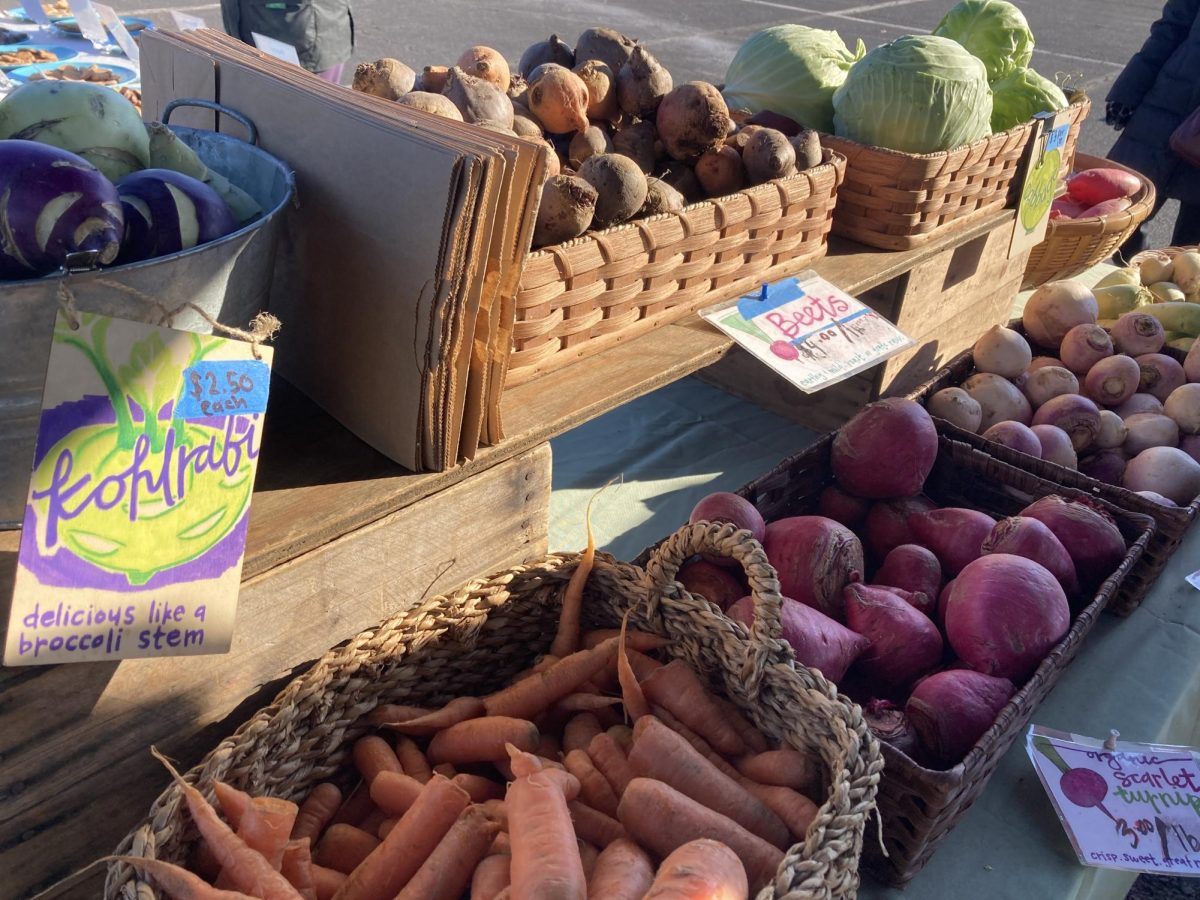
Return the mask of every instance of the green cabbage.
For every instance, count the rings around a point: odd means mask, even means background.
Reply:
[[[860,38],[854,52],[850,51],[836,32],[799,25],[786,24],[768,28],[748,38],[737,51],[726,73],[723,94],[730,109],[746,109],[753,113],[768,110],[786,116],[807,127],[826,132],[831,132],[833,118],[832,95],[845,79],[852,65],[866,53],[865,47]]]
[[[1029,64],[1035,44],[1034,37],[1022,12],[1014,5],[1004,0],[963,0],[949,10],[935,29],[933,35],[954,39],[985,63],[989,82],[994,82]]]
[[[928,153],[947,150],[969,143],[991,133],[992,101],[983,63],[951,39],[930,36],[906,36],[872,49],[852,70],[833,98],[835,134],[861,143],[911,153]]]
[[[1002,79],[991,84],[993,95],[993,107],[991,123],[993,132],[1001,132],[1029,120],[1037,113],[1054,111],[1067,107],[1068,101],[1063,92],[1055,83],[1029,68],[1021,68]]]

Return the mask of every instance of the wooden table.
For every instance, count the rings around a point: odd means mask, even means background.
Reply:
[[[365,445],[282,381],[274,385],[252,511],[233,649],[221,656],[0,669],[0,898],[97,896],[99,878],[79,869],[112,848],[142,817],[166,780],[147,750],[153,743],[186,769],[327,649],[430,593],[446,591],[468,579],[544,554],[546,547],[550,473],[549,439],[603,413],[723,359],[733,343],[694,315],[506,392],[502,406],[507,438],[451,472],[415,474],[402,469]],[[955,336],[978,335],[979,307],[945,300],[955,290],[982,309],[982,287],[1010,299],[1012,293],[996,282],[990,247],[1011,231],[1012,211],[1006,211],[912,251],[891,254],[833,240],[830,255],[814,267],[825,277],[891,316],[929,330],[947,325],[945,316],[929,315],[913,300],[941,290],[940,310],[971,317],[953,328]],[[11,584],[19,532],[0,532],[0,584]],[[777,391],[764,404],[786,403],[795,415],[806,414]]]

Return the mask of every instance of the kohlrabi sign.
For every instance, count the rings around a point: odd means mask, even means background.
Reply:
[[[168,655],[222,653],[230,646],[249,510],[267,397],[270,350],[236,341],[81,313],[72,322],[61,312],[55,326],[4,656],[5,665],[28,665]]]

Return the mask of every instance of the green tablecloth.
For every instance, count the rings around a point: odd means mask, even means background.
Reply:
[[[598,546],[626,560],[682,524],[696,501],[710,491],[735,489],[811,442],[817,435],[689,377],[554,439],[554,488],[551,499],[550,549],[580,549],[584,544],[583,511],[589,497],[615,477],[619,479],[592,508]],[[1200,529],[1193,529],[1143,605],[1127,619],[1104,616],[1033,720],[1042,725],[1102,737],[1115,727],[1126,740],[1200,745],[1200,594],[1183,580],[1186,574],[1200,567]],[[860,897],[974,900],[1121,900],[1135,875],[1080,866],[1019,741],[1003,760],[984,793],[904,892],[887,889],[866,876]]]

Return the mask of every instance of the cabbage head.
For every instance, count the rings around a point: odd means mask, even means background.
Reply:
[[[935,29],[932,34],[955,40],[985,63],[989,82],[994,82],[1029,64],[1035,44],[1033,35],[1021,10],[1007,0],[963,0],[949,10]]]
[[[730,109],[747,109],[753,113],[769,110],[788,117],[806,127],[831,133],[833,125],[832,94],[843,82],[852,65],[866,53],[865,46],[860,38],[853,53],[848,49],[837,32],[790,24],[769,27],[748,38],[737,51],[726,73],[723,94]]]
[[[1037,113],[1057,111],[1068,106],[1068,101],[1063,91],[1052,81],[1029,68],[1021,68],[991,85],[993,96],[993,106],[991,123],[993,132],[1001,132],[1029,120]]]
[[[991,133],[992,98],[983,63],[951,39],[929,36],[906,36],[872,49],[852,70],[833,98],[835,134],[861,143],[911,153],[933,153],[965,145]]]

